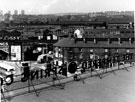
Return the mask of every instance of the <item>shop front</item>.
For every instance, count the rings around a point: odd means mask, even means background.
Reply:
[[[39,55],[44,54],[46,54],[50,52],[48,51],[53,51],[53,44],[51,43],[47,43],[44,41],[40,42],[40,41],[33,42],[35,41],[23,41],[19,40],[17,41],[6,41],[8,42],[4,41],[2,42],[1,40],[0,45],[0,60],[15,61],[36,61]]]
[[[40,55],[49,53],[49,51],[53,51],[53,45],[49,43],[50,44],[44,43],[42,43],[38,42],[40,43],[27,45],[25,43],[23,44],[22,49],[23,49],[22,52],[22,60],[25,61],[37,61],[38,56]]]

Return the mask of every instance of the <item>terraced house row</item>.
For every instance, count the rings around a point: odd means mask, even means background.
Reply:
[[[38,56],[39,55],[43,53],[47,53],[50,51],[56,52],[55,49],[54,44],[58,45],[58,47],[67,47],[67,46],[73,50],[73,48],[78,48],[79,51],[83,51],[89,53],[92,51],[97,55],[101,57],[105,55],[103,54],[107,51],[108,54],[111,55],[116,52],[122,53],[129,52],[135,53],[134,49],[135,45],[134,34],[134,23],[129,22],[123,23],[118,23],[120,22],[115,23],[97,22],[75,22],[77,21],[72,22],[68,22],[64,21],[66,22],[54,22],[44,26],[40,27],[36,26],[31,29],[26,28],[20,29],[1,29],[0,32],[0,45],[1,59],[4,60],[6,59],[11,60],[17,60],[17,58],[13,58],[17,55],[13,54],[12,47],[13,46],[20,46],[20,56],[19,60],[36,60]],[[28,57],[26,56],[30,55],[33,57]],[[80,36],[79,38],[77,34],[81,35]]]

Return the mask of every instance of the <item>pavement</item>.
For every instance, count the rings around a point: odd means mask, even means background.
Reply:
[[[38,98],[34,93],[35,92],[18,95],[15,97],[8,98],[8,101],[13,102],[135,102],[135,66],[132,67],[128,68],[128,71],[124,69],[119,70],[115,71],[116,75],[113,73],[107,73],[103,74],[103,78],[101,80],[100,78],[96,76],[92,77],[86,77],[88,78],[84,79],[85,83],[84,83],[81,81],[70,81],[72,80],[66,81],[69,79],[66,79],[64,90],[58,87],[53,87],[43,88],[40,90],[38,90],[39,94]]]

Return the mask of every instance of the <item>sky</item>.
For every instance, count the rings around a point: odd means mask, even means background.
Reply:
[[[93,12],[110,11],[135,11],[135,0],[0,0],[0,10],[2,10],[4,14],[5,13],[9,11],[11,11],[11,14],[15,13],[14,12],[14,10],[18,10],[18,12],[19,14],[21,10],[25,10],[25,13],[28,14],[47,14],[64,13],[84,13]]]

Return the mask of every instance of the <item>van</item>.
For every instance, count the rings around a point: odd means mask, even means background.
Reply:
[[[1,62],[0,63],[0,74],[6,76],[11,74],[15,74],[15,67],[12,66],[8,64]]]

